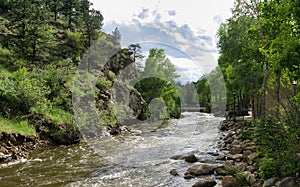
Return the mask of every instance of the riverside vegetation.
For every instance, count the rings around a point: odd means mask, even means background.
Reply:
[[[65,145],[78,143],[81,137],[73,115],[72,93],[81,94],[83,99],[93,96],[96,100],[96,106],[101,123],[113,134],[119,134],[122,129],[111,105],[112,95],[116,95],[111,86],[117,82],[116,77],[122,74],[125,67],[133,65],[129,73],[134,77],[139,75],[141,70],[135,67],[143,56],[140,52],[141,47],[135,43],[125,49],[121,49],[120,42],[121,34],[117,28],[111,33],[106,33],[101,30],[103,17],[100,11],[94,10],[88,0],[59,1],[33,0],[0,0],[0,132],[0,161],[28,157],[28,151],[48,144]],[[250,151],[257,153],[257,169],[253,175],[265,180],[271,178],[298,177],[300,170],[300,107],[299,81],[300,73],[300,36],[300,0],[271,0],[267,1],[251,0],[236,0],[233,10],[233,16],[221,25],[218,34],[219,39],[218,46],[220,50],[219,67],[207,75],[202,77],[197,82],[181,85],[175,82],[177,75],[174,67],[161,49],[151,49],[143,71],[144,75],[154,70],[164,80],[152,79],[145,79],[133,87],[121,82],[119,89],[125,88],[130,90],[130,107],[128,116],[144,120],[150,116],[149,102],[154,98],[160,98],[165,101],[167,109],[165,117],[179,118],[180,114],[180,93],[184,96],[184,102],[189,104],[200,103],[211,112],[212,102],[234,103],[236,97],[237,109],[247,109],[251,107],[253,118],[249,123],[249,131],[244,131],[240,134],[242,138],[250,138],[257,148]],[[108,60],[99,75],[93,93],[87,93],[74,87],[74,77],[85,52],[96,42],[102,42],[106,47],[118,52]],[[226,83],[227,96],[210,93],[210,86],[214,86],[216,81],[220,81],[223,75]],[[197,95],[187,94],[192,86],[196,87]],[[273,105],[268,105],[268,96],[274,100]],[[242,178],[238,172],[228,171],[235,176]],[[244,185],[251,185],[251,174]],[[98,135],[93,131],[88,136],[93,137]],[[232,110],[233,106],[228,104],[228,110]],[[125,106],[120,106],[119,110],[123,110]],[[261,184],[258,180],[252,184]],[[92,73],[88,67],[88,74]]]
[[[179,96],[177,90],[171,86],[177,76],[174,67],[167,58],[162,49],[152,49],[146,61],[144,74],[149,73],[153,68],[157,69],[158,76],[165,78],[170,75],[166,81],[160,81],[148,79],[134,87],[122,82],[118,83],[116,77],[122,73],[123,69],[131,64],[135,65],[128,71],[134,79],[138,72],[135,64],[142,57],[139,44],[133,44],[122,50],[120,44],[121,35],[117,27],[111,34],[101,31],[103,17],[101,12],[92,8],[92,4],[87,0],[64,1],[26,0],[19,1],[15,0],[11,1],[3,0],[0,4],[0,100],[1,106],[0,110],[1,152],[1,161],[26,157],[27,153],[24,153],[22,145],[26,142],[30,142],[37,147],[51,144],[66,145],[78,143],[82,137],[75,123],[74,114],[72,103],[72,94],[78,94],[83,102],[91,96],[95,99],[98,116],[101,124],[92,124],[96,126],[103,126],[112,134],[117,134],[121,132],[122,128],[114,113],[114,109],[111,105],[112,95],[117,95],[121,101],[125,93],[114,92],[112,88],[114,83],[119,84],[119,90],[130,89],[130,98],[129,109],[122,106],[118,109],[132,112],[127,115],[144,121],[150,116],[149,103],[152,99],[159,97],[166,101],[167,109],[166,117],[179,117]],[[78,65],[85,63],[84,54],[93,44],[97,46],[97,42],[103,44],[102,48],[117,52],[108,59],[99,59],[106,62],[102,67],[98,67],[102,71],[95,77],[89,63],[84,78],[97,79],[96,84],[91,93],[75,85],[80,82],[74,82]],[[87,136],[94,137],[98,135],[93,126],[86,126],[84,130],[90,128]],[[154,89],[148,85],[154,85],[154,81],[158,87]],[[96,58],[102,58],[100,53]],[[88,121],[90,119],[79,119]]]

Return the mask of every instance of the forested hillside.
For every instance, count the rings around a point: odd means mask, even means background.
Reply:
[[[17,0],[9,1],[0,1],[0,20],[1,24],[0,33],[0,123],[0,130],[8,132],[17,132],[23,134],[38,134],[43,138],[49,139],[57,143],[68,144],[78,141],[80,135],[74,122],[72,102],[72,89],[74,81],[74,76],[78,65],[87,49],[97,41],[102,40],[108,45],[122,53],[119,42],[121,38],[120,32],[116,29],[112,34],[107,34],[101,30],[103,17],[100,11],[93,9],[91,3],[87,0],[63,1],[30,0],[18,1]],[[107,75],[99,78],[100,84],[111,84],[111,82],[120,69],[114,69],[115,72],[110,71],[112,66],[109,66]],[[102,106],[104,111],[109,111],[107,106]],[[112,118],[107,123],[114,125]],[[127,51],[128,57],[127,61],[131,61],[130,55]],[[110,61],[117,61],[121,59],[115,58]]]
[[[151,116],[149,105],[152,99],[158,97],[167,102],[167,112],[165,118],[180,116],[179,100],[177,91],[172,85],[177,77],[174,67],[166,57],[162,49],[152,49],[146,60],[146,68],[142,73],[136,67],[137,60],[145,57],[140,53],[141,47],[136,43],[123,50],[120,45],[121,33],[117,28],[110,34],[101,31],[103,19],[101,12],[92,8],[92,4],[87,0],[63,1],[30,0],[19,1],[15,0],[11,1],[3,0],[0,4],[1,13],[0,46],[0,105],[0,130],[8,132],[17,132],[23,134],[37,134],[43,138],[52,140],[57,143],[69,144],[78,141],[80,135],[75,124],[74,110],[79,124],[90,124],[82,127],[84,131],[90,128],[88,136],[97,136],[104,125],[113,135],[119,132],[122,121],[116,117],[116,113],[126,113],[129,119],[134,118],[145,120]],[[129,64],[133,64],[127,75],[131,79],[140,76],[145,76],[153,71],[153,68],[159,69],[157,76],[164,80],[159,83],[151,78],[133,87],[127,83],[116,79]],[[129,104],[121,103],[117,106],[112,106],[112,100],[127,100],[122,90],[130,90]],[[96,104],[97,116],[90,116],[89,110]],[[92,85],[84,84],[95,79],[96,83]],[[113,85],[119,85],[119,90],[112,90]],[[157,90],[153,89],[152,84],[156,84]],[[75,99],[72,104],[72,92]]]

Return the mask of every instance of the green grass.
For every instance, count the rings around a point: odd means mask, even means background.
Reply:
[[[36,132],[34,127],[32,126],[34,125],[29,124],[27,120],[19,121],[15,120],[11,120],[5,119],[0,117],[0,131],[8,132],[9,133],[13,132],[25,135],[36,135]]]
[[[52,108],[50,112],[46,112],[44,115],[52,120],[53,120],[54,123],[58,125],[59,124],[63,124],[65,123],[74,125],[74,119],[73,115],[63,110],[55,108]]]

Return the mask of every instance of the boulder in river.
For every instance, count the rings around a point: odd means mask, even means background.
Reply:
[[[194,163],[198,161],[197,157],[193,154],[191,154],[189,155],[184,157],[184,160],[189,163]]]
[[[170,172],[171,175],[176,176],[180,176],[177,170],[176,169],[172,169]]]
[[[201,180],[194,184],[192,187],[213,187],[218,183],[213,179],[203,179],[205,180]]]
[[[220,167],[222,167],[222,165],[216,164],[198,164],[196,165],[195,165],[189,168],[188,169],[185,174],[186,175],[190,174],[191,175],[195,176],[204,175],[208,175],[213,174],[216,169]]]

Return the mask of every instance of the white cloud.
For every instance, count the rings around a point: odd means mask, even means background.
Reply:
[[[234,0],[219,1],[221,0],[207,0],[199,4],[199,1],[191,0],[173,0],[171,4],[167,1],[151,0],[143,1],[139,0],[121,1],[117,0],[103,1],[92,0],[95,8],[101,11],[105,19],[104,26],[104,30],[108,32],[112,31],[115,27],[119,27],[122,35],[122,46],[126,47],[133,43],[140,43],[142,47],[146,51],[151,48],[164,48],[172,63],[173,62],[177,70],[182,76],[180,80],[184,82],[191,81],[195,81],[204,73],[208,73],[217,66],[218,53],[216,47],[217,38],[216,33],[219,26],[224,20],[230,16],[230,9]]]
[[[149,17],[149,9],[145,9],[145,7],[142,11],[142,12],[139,13],[138,17],[142,19],[144,19],[148,17]]]
[[[91,0],[93,3],[95,8],[100,10],[104,16],[105,20],[104,19],[105,23],[113,21],[119,22],[126,21],[126,22],[131,21],[133,15],[138,15],[142,9],[157,10],[163,21],[167,21],[171,17],[173,17],[179,25],[187,24],[195,31],[202,29],[208,30],[214,33],[217,31],[219,24],[214,21],[214,17],[217,16],[223,21],[231,15],[230,9],[233,4],[233,0],[205,0],[201,1],[189,0],[174,0],[171,2],[169,1],[151,0],[144,1],[140,0],[111,0],[107,1],[101,0]],[[170,15],[170,8],[172,12],[176,12],[176,15]]]
[[[169,16],[176,16],[176,11],[174,10],[169,10],[168,12]]]

